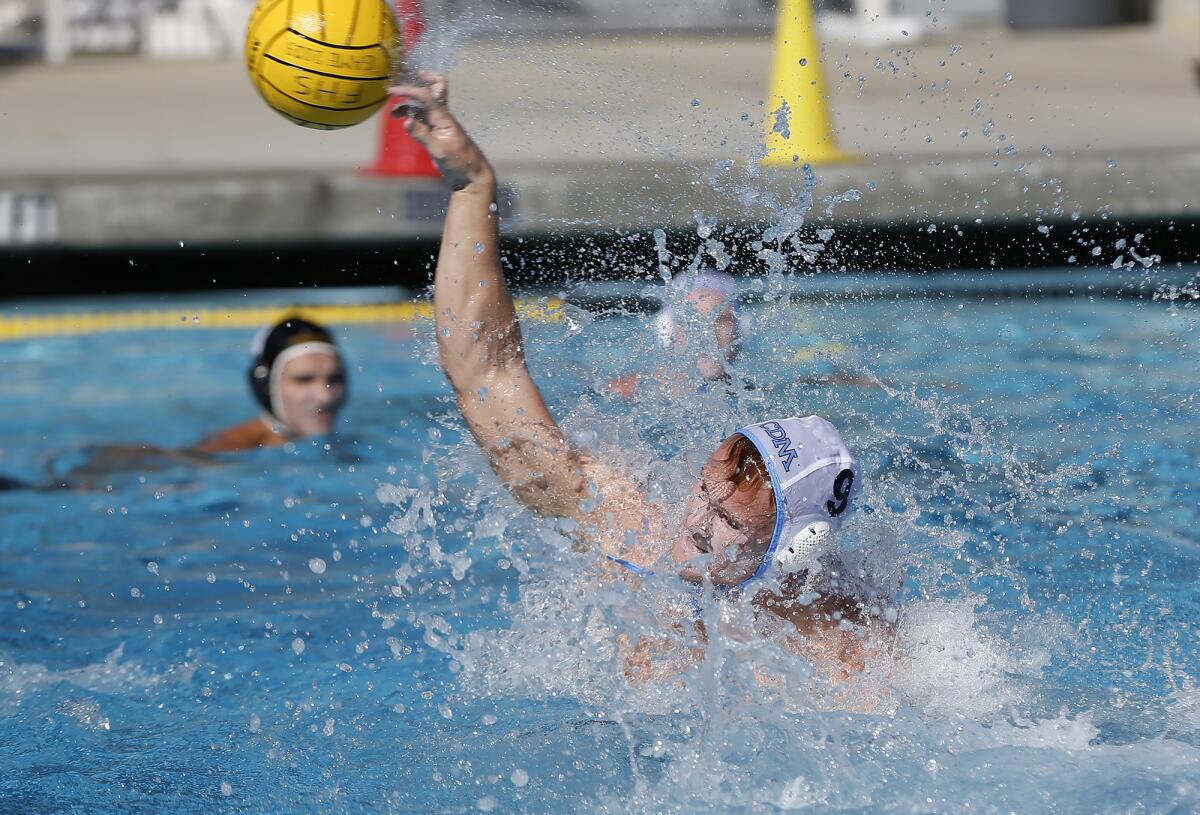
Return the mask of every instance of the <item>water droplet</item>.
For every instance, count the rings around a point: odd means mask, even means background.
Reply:
[[[809,61],[805,58],[801,58],[799,61],[799,65],[803,67],[807,65]]]
[[[291,642],[291,648],[296,655],[302,654],[305,650],[306,646],[304,640],[298,637]]]
[[[529,774],[524,770],[518,768],[511,773],[510,780],[514,786],[521,787],[525,786],[529,780]]]
[[[220,785],[220,791],[222,796],[228,797],[232,795],[233,791],[232,785],[227,781],[222,781]]]
[[[216,577],[214,573],[210,572],[206,575],[206,579],[209,584],[215,583]]]
[[[477,242],[474,247],[476,254],[481,253],[485,250],[485,245],[481,242]]]
[[[1114,168],[1117,164],[1116,160],[1114,159],[1108,159],[1106,163],[1108,168]]]
[[[489,795],[479,799],[476,803],[476,808],[483,812],[490,812],[496,807],[497,803],[496,799]]]
[[[251,714],[248,725],[248,728],[251,733],[258,733],[261,728],[261,719],[259,715],[255,713],[256,714]]]
[[[315,557],[310,559],[308,563],[309,569],[315,574],[319,575],[325,573],[326,569],[326,563],[321,557]]]
[[[694,97],[691,101],[691,106],[694,107],[699,107],[700,105],[700,100],[695,98]]]

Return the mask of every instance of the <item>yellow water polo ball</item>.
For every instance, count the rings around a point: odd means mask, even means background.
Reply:
[[[336,129],[362,123],[384,103],[391,76],[401,74],[404,53],[392,12],[383,0],[259,0],[249,20],[246,43],[246,62],[250,79],[269,106],[293,122],[313,128]]]

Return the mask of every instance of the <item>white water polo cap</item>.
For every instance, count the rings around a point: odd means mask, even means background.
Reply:
[[[834,426],[820,416],[770,420],[741,428],[738,432],[752,441],[766,464],[774,493],[777,510],[775,527],[769,547],[758,569],[750,580],[764,576],[773,568],[785,573],[819,570],[820,559],[832,548],[832,537],[853,510],[853,500],[860,491],[859,467]]]
[[[740,302],[737,283],[729,273],[713,269],[702,269],[693,275],[686,272],[675,275],[667,284],[677,298],[684,298],[697,291],[710,291],[718,294],[731,309],[740,333],[742,331]],[[655,329],[660,342],[665,346],[670,346],[675,340],[675,328],[677,315],[669,297],[664,297],[662,307],[655,320]]]

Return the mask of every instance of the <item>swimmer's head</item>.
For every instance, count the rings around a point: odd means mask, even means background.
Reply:
[[[852,510],[859,489],[858,466],[835,428],[819,416],[773,420],[747,426],[725,440],[702,467],[700,481],[687,501],[683,523],[672,552],[673,559],[683,564],[704,554],[712,557],[706,574],[715,586],[733,587],[769,574],[811,573],[820,567],[820,559],[831,547],[831,538]],[[696,565],[685,565],[680,573],[687,579],[698,580],[704,577]]]
[[[676,275],[668,285],[673,289],[675,299],[683,298],[687,305],[703,318],[712,322],[718,347],[722,350],[726,362],[734,362],[740,350],[741,341],[740,304],[737,285],[732,276],[715,268],[704,268],[694,274],[684,273]],[[674,306],[667,300],[656,318],[656,332],[664,345],[683,343],[685,339]],[[718,361],[702,356],[699,363],[705,378],[713,379],[725,375],[724,366]]]
[[[332,429],[337,414],[346,399],[346,374],[335,340],[325,328],[296,316],[290,316],[259,332],[252,347],[253,358],[249,373],[253,393],[273,424],[278,424],[287,435],[300,436],[324,434]]]

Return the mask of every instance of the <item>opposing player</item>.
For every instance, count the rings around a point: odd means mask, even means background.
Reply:
[[[794,624],[800,646],[813,658],[844,672],[860,667],[862,657],[861,625],[870,621],[862,605],[817,579],[832,553],[831,538],[851,512],[861,482],[858,465],[833,425],[818,416],[767,419],[736,430],[708,457],[679,517],[670,507],[650,499],[621,467],[572,444],[557,425],[527,367],[521,332],[500,264],[495,174],[486,157],[447,109],[447,79],[422,71],[420,83],[394,87],[410,133],[424,145],[452,188],[435,275],[434,307],[439,355],[465,421],[500,479],[515,496],[538,513],[575,519],[582,539],[593,542],[610,567],[630,578],[675,574],[692,583],[713,585],[721,598],[753,591],[756,608]],[[625,668],[635,676],[641,671],[636,657]],[[777,579],[755,586],[754,581],[770,576]],[[695,624],[698,637],[704,638],[703,626]]]
[[[329,433],[346,398],[346,371],[334,338],[325,328],[296,316],[289,316],[259,332],[255,340],[249,373],[250,387],[262,410],[257,417],[211,435],[192,446],[180,449],[169,449],[147,444],[108,444],[91,446],[82,450],[84,461],[64,473],[54,475],[52,483],[39,489],[73,488],[86,490],[108,482],[111,477],[120,473],[149,472],[179,465],[204,465],[214,462],[213,454],[280,446],[305,437]],[[10,487],[0,478],[0,490],[29,486],[14,481]]]
[[[293,315],[260,332],[254,343],[249,378],[252,391],[262,410],[259,416],[203,439],[191,449],[201,453],[233,452],[255,448],[277,446],[302,437],[325,434],[332,430],[338,413],[346,398],[346,371],[334,338],[324,327]]]
[[[732,276],[713,267],[705,267],[693,273],[686,271],[676,274],[668,285],[672,297],[665,302],[655,321],[655,330],[659,344],[664,348],[677,353],[686,351],[688,342],[680,316],[694,317],[711,327],[714,341],[713,354],[702,350],[696,357],[696,369],[700,376],[699,390],[706,390],[711,383],[722,382],[729,383],[732,379],[730,367],[737,359],[741,346],[740,303],[735,282]],[[627,398],[632,397],[647,373],[633,372],[611,380],[610,388],[614,393]],[[668,384],[681,385],[684,392],[691,378],[678,371],[673,373],[661,370],[651,375]],[[680,315],[672,300],[678,300],[689,315]]]

